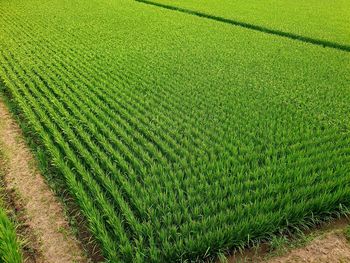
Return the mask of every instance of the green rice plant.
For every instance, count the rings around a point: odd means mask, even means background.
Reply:
[[[200,1],[192,0],[181,1],[175,0],[157,0],[153,1],[143,0],[136,0],[148,4],[159,4],[177,10],[183,11],[208,18],[218,19],[219,21],[232,23],[238,26],[249,27],[256,30],[261,30],[266,32],[280,34],[287,37],[299,37],[306,40],[312,38],[317,41],[324,42],[336,46],[341,45],[348,51],[350,47],[350,29],[346,26],[349,22],[350,9],[349,2],[345,0],[339,0],[326,3],[315,0],[305,2],[300,0],[294,1],[288,1],[284,0],[275,2],[271,0],[262,2],[257,0],[244,1],[240,0],[231,1],[227,0],[213,1],[215,0],[204,0]]]
[[[21,263],[23,260],[20,248],[19,242],[18,242],[16,234],[14,225],[7,216],[6,212],[1,208],[0,209],[0,258],[1,262],[10,263]]]
[[[9,263],[19,263],[23,262],[23,258],[22,253],[20,241],[17,237],[15,223],[9,218],[8,213],[2,199],[3,195],[0,199],[0,262]],[[0,160],[2,157],[2,153],[0,149]],[[2,171],[0,171],[0,177],[2,177]],[[0,191],[3,191],[1,184]],[[1,165],[1,160],[0,163]]]

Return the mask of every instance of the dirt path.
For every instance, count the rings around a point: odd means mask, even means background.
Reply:
[[[33,158],[22,138],[20,130],[13,120],[2,100],[0,98],[0,148],[4,156],[4,167],[0,167],[3,170],[5,183],[7,191],[15,193],[16,197],[25,211],[25,222],[21,222],[29,227],[33,232],[38,242],[39,252],[34,262],[51,263],[88,262],[83,252],[79,243],[70,232],[68,223],[65,218],[62,206],[55,197],[43,178],[33,166]]]
[[[336,231],[332,231],[316,238],[310,243],[304,247],[293,250],[283,256],[278,257],[265,261],[267,263],[333,263],[343,263],[350,262],[350,244],[346,239],[341,229]]]
[[[300,239],[296,239],[280,245],[276,250],[271,251],[268,244],[263,244],[257,249],[249,249],[240,254],[234,255],[228,258],[228,263],[244,262],[257,263],[345,263],[350,262],[350,243],[346,238],[344,233],[349,224],[349,219],[341,218],[321,226],[317,229],[311,230]]]

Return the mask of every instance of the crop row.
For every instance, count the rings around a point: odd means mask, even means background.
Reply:
[[[344,0],[338,0],[326,3],[313,0],[307,2],[299,0],[291,2],[284,0],[278,2],[272,1],[268,1],[262,2],[255,0],[249,2],[241,0],[234,1],[224,0],[217,1],[211,0],[198,1],[192,0],[184,1],[162,0],[150,1],[150,2],[166,5],[175,8],[183,8],[189,11],[198,12],[206,15],[218,17],[244,24],[249,24],[267,29],[279,31],[293,35],[294,34],[308,38],[312,38],[321,41],[331,42],[342,45],[347,50],[349,50],[350,44],[350,30],[346,25],[350,23],[349,16],[350,5],[348,1]]]
[[[0,258],[2,262],[9,262],[18,263],[22,262],[22,256],[20,250],[20,246],[18,242],[13,222],[11,222],[3,208],[0,208]]]

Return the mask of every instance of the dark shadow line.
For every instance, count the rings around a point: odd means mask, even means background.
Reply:
[[[237,21],[221,17],[200,12],[187,9],[159,3],[147,0],[134,0],[137,2],[155,6],[188,14],[225,23],[257,31],[273,35],[275,35],[303,42],[321,46],[324,47],[332,48],[343,51],[350,52],[350,46],[337,43],[325,40],[317,39],[296,34],[285,32],[279,30],[271,29],[265,27],[244,22]]]

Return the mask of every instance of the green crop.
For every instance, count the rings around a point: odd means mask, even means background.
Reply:
[[[283,0],[270,0],[266,1],[252,0],[162,0],[155,0],[150,2],[169,5],[173,7],[182,8],[228,19],[238,22],[252,24],[256,26],[261,26],[268,29],[281,31],[285,33],[295,34],[306,37],[343,44],[350,48],[350,2],[346,0],[326,1],[310,0],[306,1],[300,0],[291,1]],[[137,0],[142,2],[143,0]]]
[[[85,217],[92,233],[101,246],[106,259],[112,262],[171,262],[185,260],[201,260],[269,238],[282,231],[312,224],[314,220],[333,214],[350,205],[350,147],[349,126],[350,102],[350,53],[279,37],[128,0],[71,1],[65,0],[2,0],[0,6],[0,76],[6,86],[5,92],[19,109],[32,133],[44,147],[47,155],[62,177]]]
[[[17,240],[15,229],[13,224],[7,216],[4,210],[0,207],[0,260],[1,262],[10,263],[21,263],[22,261],[22,257],[19,244]]]

